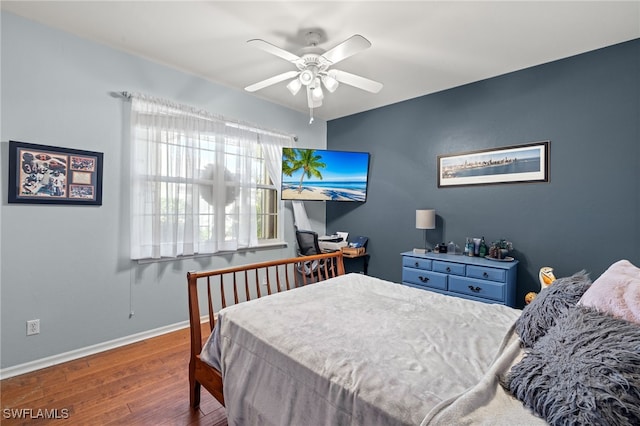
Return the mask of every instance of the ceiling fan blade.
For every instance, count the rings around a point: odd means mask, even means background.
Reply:
[[[383,84],[360,76],[343,71],[337,70],[330,70],[328,74],[338,81],[345,84],[373,93],[377,93],[383,88]]]
[[[370,47],[371,43],[367,39],[360,35],[356,34],[321,55],[325,59],[333,64],[335,64],[345,59]]]
[[[311,108],[317,108],[321,106],[322,106],[322,101],[321,99],[317,100],[314,100],[312,94],[311,90],[313,90],[308,86],[305,88],[307,89],[307,93],[308,107]]]
[[[274,55],[284,59],[290,62],[295,63],[304,62],[300,57],[294,54],[272,44],[261,39],[251,39],[246,42],[251,45]]]
[[[245,90],[249,92],[254,92],[261,89],[280,82],[289,79],[296,77],[299,73],[299,71],[289,71],[284,73],[283,73],[264,80],[245,87]]]

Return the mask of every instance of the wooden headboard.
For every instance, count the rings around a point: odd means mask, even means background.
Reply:
[[[342,253],[338,251],[330,253],[263,262],[202,272],[187,272],[191,349],[189,369],[190,385],[190,401],[193,408],[198,407],[200,400],[200,386],[202,385],[224,406],[221,373],[200,360],[203,342],[203,333],[200,309],[199,286],[202,293],[206,294],[209,328],[209,333],[215,328],[216,314],[214,307],[214,300],[222,308],[264,296],[321,281],[345,274]]]

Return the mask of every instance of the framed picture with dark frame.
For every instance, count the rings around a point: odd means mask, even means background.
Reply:
[[[527,144],[453,154],[438,156],[438,187],[515,183],[532,182],[549,182],[549,154],[550,140]]]
[[[98,205],[102,204],[103,153],[13,141],[9,141],[9,180],[8,203],[45,204]]]

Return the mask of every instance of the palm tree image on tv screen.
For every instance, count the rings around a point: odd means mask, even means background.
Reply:
[[[370,153],[344,151],[284,148],[282,158],[282,182],[281,199],[286,200],[323,201],[341,201],[362,202],[366,201],[369,162]]]

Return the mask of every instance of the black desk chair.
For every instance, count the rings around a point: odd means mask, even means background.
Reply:
[[[298,247],[298,256],[304,256],[317,254],[321,254],[321,250],[319,246],[318,239],[318,235],[315,231],[301,230],[296,230],[296,236]]]
[[[318,241],[318,235],[316,232],[307,230],[300,230],[296,229],[296,237],[298,248],[298,256],[308,256],[322,253]],[[308,277],[313,277],[313,274],[317,274],[318,268],[324,268],[324,260],[320,262],[316,260],[301,263],[298,268],[298,271]]]

